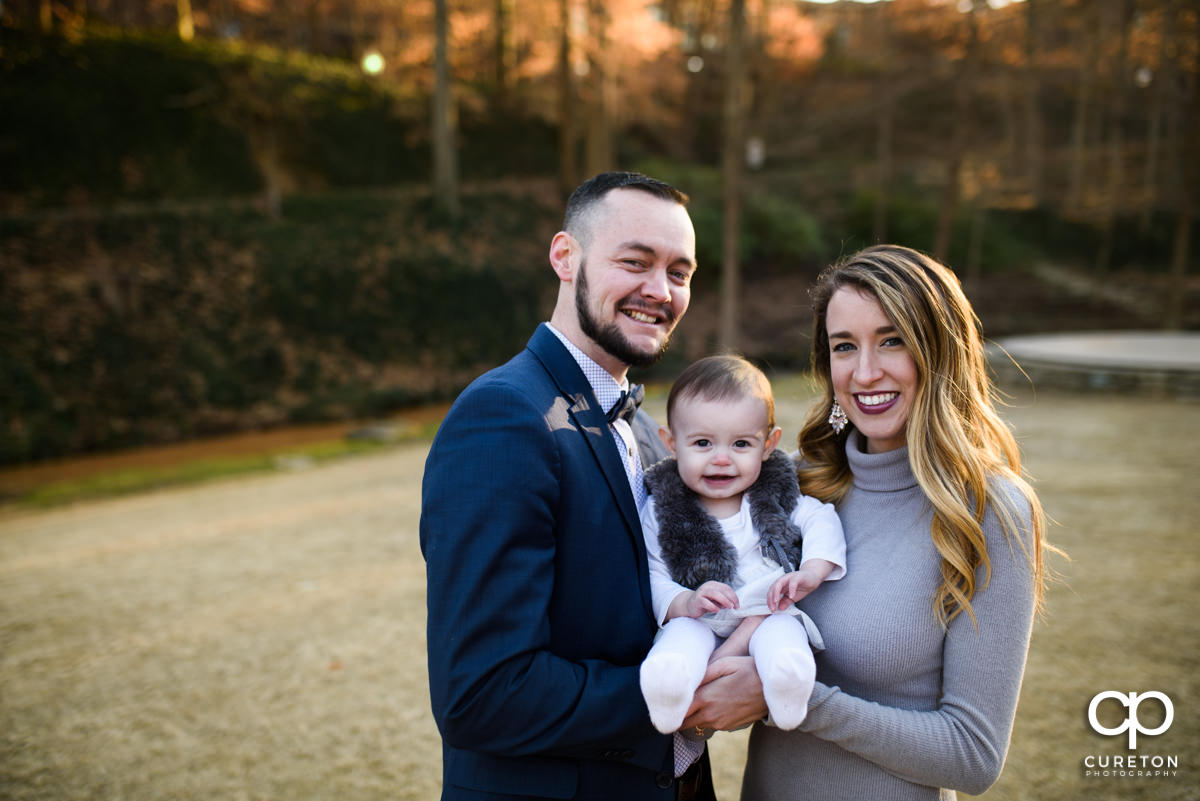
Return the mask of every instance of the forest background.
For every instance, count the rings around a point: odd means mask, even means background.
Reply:
[[[990,337],[1039,331],[1200,326],[1194,253],[1200,12],[1186,0],[906,0],[818,3],[783,0],[304,0],[4,0],[0,9],[0,465],[303,422],[382,416],[411,404],[449,398],[471,378],[515,352],[551,306],[555,287],[544,256],[569,188],[603,168],[641,168],[691,193],[700,264],[692,310],[658,376],[716,348],[735,348],[774,369],[804,369],[810,320],[805,289],[823,265],[872,241],[894,241],[931,252],[958,270]]]

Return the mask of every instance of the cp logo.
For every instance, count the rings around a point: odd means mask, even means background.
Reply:
[[[1131,750],[1136,748],[1136,741],[1138,733],[1150,736],[1160,735],[1167,730],[1173,722],[1174,710],[1170,698],[1162,692],[1154,691],[1142,693],[1131,692],[1126,694],[1115,691],[1105,691],[1093,696],[1088,709],[1088,719],[1093,730],[1102,735],[1115,736],[1128,731],[1128,745]],[[1114,728],[1105,727],[1097,720],[1097,709],[1105,699],[1114,699],[1128,710],[1127,718],[1118,726]],[[1154,729],[1146,729],[1141,725],[1138,714],[1139,705],[1147,698],[1156,699],[1162,704],[1165,714],[1162,724]]]

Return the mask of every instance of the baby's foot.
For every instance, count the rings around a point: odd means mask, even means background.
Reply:
[[[673,653],[650,655],[642,664],[640,670],[640,685],[650,713],[651,720],[656,729],[665,734],[678,731],[691,704],[692,698],[699,681],[692,682],[688,662],[682,655]]]
[[[784,730],[794,729],[802,723],[807,714],[807,706],[815,683],[815,663],[810,650],[789,648],[774,653],[768,665],[759,668],[765,698],[772,720],[777,727]]]

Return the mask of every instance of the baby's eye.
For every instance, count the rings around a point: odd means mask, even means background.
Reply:
[[[743,439],[739,439],[734,442],[734,446],[737,448],[747,448],[751,447],[750,441]]]
[[[706,439],[697,439],[693,444],[697,447],[705,448],[710,446],[711,442]]]

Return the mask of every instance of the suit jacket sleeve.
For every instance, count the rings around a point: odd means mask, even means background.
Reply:
[[[609,588],[582,580],[585,574],[569,568],[563,544],[564,520],[582,529],[580,513],[564,514],[575,503],[601,503],[594,494],[609,492],[604,485],[565,497],[564,462],[579,453],[563,453],[564,441],[586,448],[577,430],[555,427],[555,419],[526,389],[497,379],[466,391],[447,416],[430,452],[423,485],[421,544],[427,562],[429,674],[434,715],[447,745],[500,756],[547,755],[601,758],[620,750],[620,758],[657,770],[664,756],[663,738],[651,728],[638,685],[638,665],[648,641],[620,652],[605,653],[604,638],[582,633],[573,645],[561,617],[611,603],[614,631],[640,624],[627,613],[634,599],[609,599]],[[604,581],[604,560],[588,557],[600,581]],[[586,531],[587,539],[611,535],[629,537],[622,532]],[[624,566],[634,584],[637,571]]]

